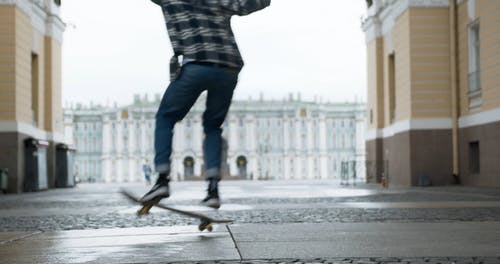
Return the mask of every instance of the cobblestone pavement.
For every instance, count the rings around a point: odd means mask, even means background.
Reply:
[[[479,189],[458,187],[397,189],[382,190],[376,186],[364,186],[341,188],[338,184],[329,182],[323,183],[312,182],[300,183],[289,183],[285,186],[270,182],[250,183],[231,182],[226,185],[226,197],[223,201],[227,208],[214,213],[209,211],[202,211],[214,217],[233,219],[238,223],[303,223],[348,222],[446,222],[469,221],[500,221],[500,206],[479,207],[471,206],[466,207],[410,208],[376,208],[378,203],[418,202],[431,204],[437,202],[500,202],[500,189]],[[145,217],[136,217],[134,213],[137,207],[122,197],[118,192],[120,185],[84,185],[74,189],[52,190],[45,192],[16,195],[8,195],[0,196],[0,231],[68,230],[157,226],[184,225],[196,225],[198,221],[165,211],[158,210]],[[196,205],[204,187],[203,183],[177,183],[176,187],[179,193],[165,202],[177,205]],[[142,193],[147,187],[134,185],[128,187],[137,193]],[[335,207],[339,204],[361,203],[361,206]],[[309,189],[314,191],[302,192]]]
[[[319,258],[311,260],[291,259],[258,260],[244,261],[215,261],[193,262],[168,262],[174,264],[180,263],[193,264],[235,264],[239,263],[246,264],[289,264],[353,264],[416,264],[473,264],[496,264],[500,263],[500,258],[494,257],[468,257],[456,258],[452,257],[442,258],[389,258],[345,258],[325,259]]]
[[[257,183],[233,182],[224,184],[222,197],[225,206],[217,212],[196,208],[214,217],[234,219],[236,224],[253,223],[339,223],[386,222],[412,223],[417,222],[433,223],[437,222],[488,221],[500,221],[500,189],[486,189],[455,187],[444,187],[400,189],[394,188],[385,191],[378,186],[363,185],[355,187],[343,187],[331,182],[291,182],[279,183],[263,182]],[[0,195],[0,232],[15,231],[30,231],[75,230],[159,226],[196,225],[198,221],[162,210],[154,210],[149,216],[137,217],[135,213],[139,206],[130,203],[118,193],[119,185],[81,185],[73,189],[50,190],[45,192],[16,195]],[[235,260],[231,261],[169,262],[193,264],[280,263],[312,264],[322,263],[381,264],[398,263],[413,264],[424,263],[461,264],[468,263],[487,264],[500,263],[500,257],[472,257],[368,258],[266,259],[246,261]],[[196,205],[203,193],[204,183],[176,183],[173,196],[165,202],[173,205],[186,206]],[[127,185],[127,189],[131,190],[138,194],[143,193],[147,187],[138,185]]]
[[[334,209],[312,208],[309,209],[252,210],[238,211],[224,211],[216,214],[212,213],[206,213],[217,218],[230,219],[235,219],[237,223],[326,223],[341,222],[345,223],[366,222],[445,222],[468,221],[500,221],[500,208],[432,209],[370,209],[354,208]],[[13,231],[28,231],[39,230],[43,231],[60,230],[95,229],[102,228],[117,228],[184,225],[197,225],[198,221],[167,212],[156,212],[144,217],[138,217],[130,213],[111,212],[109,213],[100,213],[73,215],[30,216],[16,217],[0,217],[0,232]]]
[[[425,189],[412,190],[397,192],[384,192],[361,196],[337,197],[292,198],[294,197],[280,198],[269,198],[255,197],[233,198],[224,199],[224,203],[233,204],[271,204],[280,203],[297,204],[314,203],[318,204],[333,203],[360,202],[420,202],[443,201],[500,201],[500,191],[489,194],[480,194],[460,193],[462,188],[430,191]],[[83,192],[79,193],[80,197],[66,197],[66,193],[70,193],[71,189],[67,190],[55,190],[50,193],[34,193],[19,195],[0,195],[0,210],[4,209],[31,208],[73,208],[77,207],[82,208],[110,206],[119,206],[128,205],[128,202],[119,195],[115,193],[117,190],[111,190],[110,193],[89,193]],[[198,203],[198,199],[185,199],[181,200],[175,200],[175,205],[189,205]],[[57,198],[59,196],[70,199]]]

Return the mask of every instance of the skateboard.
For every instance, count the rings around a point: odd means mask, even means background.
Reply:
[[[149,214],[150,209],[154,206],[163,209],[168,210],[175,213],[189,217],[194,218],[200,219],[200,223],[198,226],[199,231],[207,230],[209,232],[213,231],[213,224],[233,223],[233,220],[225,219],[215,219],[207,216],[203,214],[190,211],[183,210],[168,206],[160,203],[160,199],[145,203],[141,202],[138,197],[131,193],[125,190],[121,190],[121,193],[131,201],[139,204],[143,207],[137,211],[137,216],[143,216]]]

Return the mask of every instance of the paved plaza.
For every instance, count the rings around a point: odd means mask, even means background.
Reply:
[[[0,196],[0,263],[500,263],[500,189],[458,187],[396,188],[383,189],[376,185],[343,186],[333,181],[241,182],[221,182],[223,205],[218,213],[196,205],[203,197],[205,187],[203,182],[174,182],[172,196],[165,203],[187,209],[202,212],[218,218],[227,218],[236,220],[232,225],[217,225],[213,233],[201,233],[197,231],[198,221],[155,208],[149,216],[137,217],[134,213],[138,208],[120,195],[118,190],[125,188],[139,195],[149,187],[138,184],[111,185],[101,184],[82,184],[72,189],[61,189],[42,192]]]

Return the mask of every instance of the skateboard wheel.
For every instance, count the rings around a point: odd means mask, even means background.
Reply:
[[[211,222],[204,219],[202,219],[201,222],[198,227],[199,231],[202,231],[207,230],[208,232],[212,232],[213,228],[211,223],[209,223]]]
[[[145,206],[143,207],[137,211],[137,213],[139,216],[143,216],[149,214],[149,212],[151,208],[151,206]]]

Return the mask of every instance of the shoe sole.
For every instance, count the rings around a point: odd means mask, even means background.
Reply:
[[[207,202],[203,203],[203,201],[201,204],[204,206],[215,209],[219,209],[221,207],[221,203],[219,202],[213,203],[215,202],[209,203],[205,203]]]
[[[169,195],[157,195],[157,196],[150,198],[152,199],[149,199],[145,200],[147,199],[142,200],[144,199],[139,200],[141,203],[146,204],[144,203],[149,203],[158,201],[158,202],[163,199],[168,198],[171,196]]]

